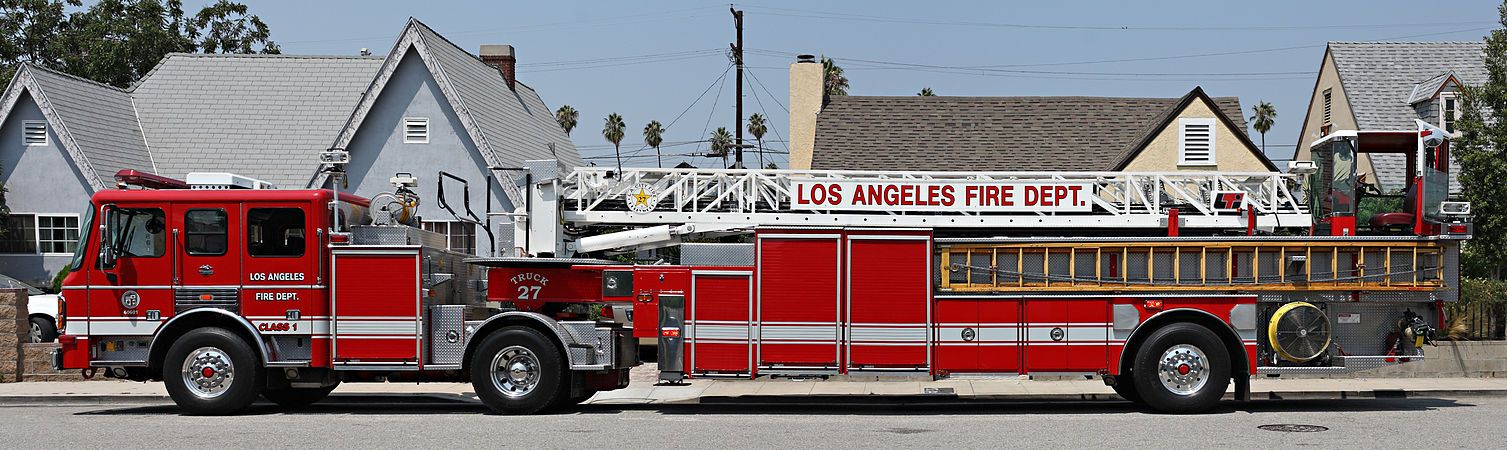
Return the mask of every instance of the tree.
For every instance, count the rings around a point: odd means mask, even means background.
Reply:
[[[274,54],[280,53],[280,47],[270,39],[270,32],[267,26],[257,15],[247,15],[247,5],[220,0],[214,4],[201,9],[194,18],[193,25],[203,35],[198,42],[199,50],[205,53]]]
[[[569,136],[574,127],[577,125],[579,114],[574,108],[569,105],[562,105],[555,113],[555,117],[557,122],[565,133]]]
[[[270,28],[257,16],[249,14],[246,5],[223,0],[205,7],[192,17],[185,16],[180,0],[102,0],[85,8],[69,12],[82,6],[81,0],[0,0],[0,32],[6,40],[0,47],[0,74],[9,78],[20,63],[30,63],[119,87],[127,87],[157,65],[166,54],[176,52],[277,53],[281,50],[270,38]]]
[[[843,75],[844,71],[841,67],[837,65],[833,59],[822,56],[821,62],[823,66],[824,84],[824,94],[828,96],[840,96],[847,95],[849,84],[848,79]]]
[[[712,151],[707,156],[716,157],[721,157],[723,161],[722,167],[728,167],[726,159],[730,150],[733,146],[733,137],[726,127],[719,127],[710,135],[709,142]]]
[[[604,127],[602,131],[602,136],[614,145],[618,172],[621,177],[622,165],[620,149],[620,144],[624,136],[625,124],[622,116],[616,113],[611,113],[605,120]]]
[[[1263,155],[1266,150],[1264,136],[1271,128],[1277,115],[1274,106],[1268,102],[1264,101],[1259,101],[1257,105],[1252,109],[1254,114],[1250,119],[1253,124],[1254,129],[1261,135]]]
[[[923,97],[931,97],[936,96],[932,90],[932,89],[928,87],[924,87],[917,95]]]
[[[756,142],[757,151],[759,155],[760,167],[765,166],[763,155],[762,138],[768,130],[766,119],[762,114],[755,113],[750,116],[746,127],[748,132],[755,138]]]
[[[1466,267],[1464,271],[1479,273],[1494,279],[1503,279],[1503,267],[1507,265],[1507,201],[1498,192],[1507,182],[1507,121],[1501,120],[1507,117],[1507,29],[1496,29],[1486,38],[1484,52],[1487,77],[1485,84],[1461,87],[1462,106],[1457,127],[1462,136],[1454,141],[1455,152],[1462,170],[1458,177],[1465,196],[1471,203],[1474,227],[1472,239],[1464,245],[1469,255],[1461,260],[1478,267]],[[1502,25],[1507,28],[1507,3],[1498,8]]]
[[[644,143],[655,149],[657,162],[657,167],[663,168],[662,156],[660,152],[660,146],[663,141],[664,128],[660,122],[655,120],[650,122],[643,128]]]

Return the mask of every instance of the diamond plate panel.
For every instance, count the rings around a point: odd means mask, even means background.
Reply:
[[[685,243],[680,246],[681,265],[727,266],[752,266],[754,262],[754,244],[750,243]]]
[[[466,332],[464,324],[465,314],[467,307],[463,305],[440,305],[429,307],[429,318],[430,330],[428,334],[430,346],[430,360],[432,364],[441,365],[460,364],[463,359],[464,350],[469,337]]]
[[[270,337],[268,345],[276,356],[276,360],[281,361],[308,361],[312,359],[312,343],[310,338],[305,336],[298,336],[276,335]]]

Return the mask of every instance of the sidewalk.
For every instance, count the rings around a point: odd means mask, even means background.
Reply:
[[[983,380],[891,381],[872,382],[804,380],[693,380],[685,386],[657,386],[637,381],[628,388],[596,394],[587,404],[644,404],[854,402],[862,401],[907,403],[956,400],[995,401],[1088,400],[1119,400],[1111,389],[1098,380],[1042,381],[1010,379]],[[1289,379],[1260,377],[1252,381],[1252,400],[1378,398],[1507,395],[1507,378],[1455,378]],[[32,382],[0,384],[0,403],[67,403],[163,401],[168,398],[162,384],[119,381],[94,381],[90,382]],[[334,392],[334,397],[411,396],[434,400],[477,401],[468,383],[346,383]]]

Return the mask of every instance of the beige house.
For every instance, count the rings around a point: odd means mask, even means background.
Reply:
[[[1416,130],[1415,120],[1421,120],[1453,132],[1458,110],[1457,90],[1463,85],[1475,85],[1485,81],[1486,75],[1482,41],[1470,42],[1329,42],[1323,57],[1294,156],[1294,160],[1311,160],[1309,145],[1322,137],[1340,131],[1366,131]],[[1371,174],[1384,191],[1400,191],[1406,180],[1406,162],[1402,154],[1360,154],[1358,171]],[[1451,180],[1451,193],[1459,193],[1458,183]],[[1459,170],[1451,170],[1452,177]]]
[[[1101,171],[1169,172],[1184,171],[1266,172],[1277,170],[1247,135],[1238,99],[1230,97],[1211,98],[1199,87],[1178,98],[1069,97],[835,96],[822,99],[821,64],[799,61],[791,67],[791,169],[832,170],[1003,171]]]

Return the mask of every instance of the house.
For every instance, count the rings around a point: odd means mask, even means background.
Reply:
[[[1246,134],[1239,100],[1232,97],[1210,97],[1199,87],[1178,98],[1058,97],[834,96],[821,100],[820,64],[799,62],[792,65],[791,122],[791,166],[796,169],[951,171],[1127,171],[1150,172],[1193,171],[1265,172],[1277,170]]]
[[[1484,42],[1472,42],[1329,42],[1324,54],[1294,154],[1294,160],[1311,160],[1309,145],[1326,135],[1345,130],[1416,130],[1415,120],[1422,120],[1454,133],[1459,111],[1457,92],[1462,85],[1477,85],[1487,80],[1483,50]],[[1397,192],[1403,188],[1407,180],[1405,156],[1400,154],[1360,154],[1358,171],[1371,174],[1384,192]],[[1459,193],[1459,185],[1455,178],[1459,171],[1458,164],[1452,164],[1450,189],[1451,195]]]
[[[451,249],[489,255],[492,247],[474,227],[454,220],[435,198],[439,170],[470,180],[473,209],[509,210],[523,202],[513,174],[489,167],[519,167],[524,160],[557,159],[566,168],[581,165],[580,157],[537,92],[518,80],[512,46],[484,45],[477,56],[465,51],[417,20],[410,19],[386,56],[330,56],[170,54],[132,87],[123,90],[32,65],[22,65],[0,98],[0,180],[8,189],[6,200],[12,213],[0,241],[0,273],[41,284],[70,260],[90,195],[113,186],[115,172],[130,168],[179,178],[190,172],[232,172],[272,183],[281,188],[327,187],[318,162],[320,151],[341,147],[352,153],[345,190],[366,196],[393,190],[388,178],[401,171],[418,176],[423,227],[446,235]],[[494,224],[496,234],[510,237],[512,227]],[[461,204],[459,188],[447,193],[452,204]],[[488,175],[492,175],[491,198],[486,197]]]

